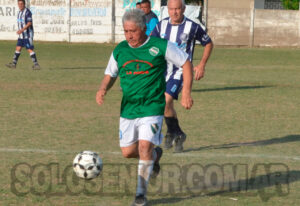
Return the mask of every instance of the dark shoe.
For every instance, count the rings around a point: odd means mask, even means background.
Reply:
[[[33,70],[40,70],[41,68],[39,64],[34,64],[32,67]]]
[[[164,147],[165,149],[169,149],[172,148],[174,142],[175,136],[174,134],[168,133],[167,133],[165,137],[165,143]]]
[[[186,135],[185,133],[181,133],[183,134],[176,135],[175,140],[175,148],[174,152],[177,153],[179,153],[183,151],[183,143],[184,143],[186,139]]]
[[[133,202],[131,206],[146,206],[147,204],[147,198],[143,195],[141,194],[136,196],[134,201]]]
[[[155,150],[157,154],[157,158],[155,162],[154,161],[153,169],[151,174],[151,178],[156,178],[158,175],[160,171],[160,166],[159,162],[162,156],[163,152],[163,151],[160,147],[156,147]]]
[[[16,69],[16,64],[12,62],[11,62],[7,64],[6,63],[6,67],[13,69]]]

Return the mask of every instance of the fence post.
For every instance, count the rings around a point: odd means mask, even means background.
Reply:
[[[70,44],[71,40],[71,0],[69,0],[68,11],[69,9],[69,15],[68,18],[69,16],[68,21],[68,41]]]
[[[112,0],[112,17],[111,32],[111,42],[114,43],[115,43],[115,27],[116,23],[115,8],[115,0]]]
[[[250,11],[250,31],[249,46],[252,48],[254,45],[254,25],[255,15],[255,11],[254,0],[251,2]]]

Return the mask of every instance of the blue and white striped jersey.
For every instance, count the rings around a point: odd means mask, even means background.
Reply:
[[[204,46],[212,41],[211,40],[210,38],[200,25],[189,19],[185,17],[184,18],[181,24],[172,25],[170,22],[170,17],[167,17],[158,23],[154,29],[151,35],[152,36],[154,36],[166,39],[174,43],[189,55],[189,59],[192,61],[195,43],[196,40],[200,41],[200,43]]]
[[[168,40],[174,43],[182,50],[186,52],[189,56],[189,59],[192,63],[194,50],[196,40],[200,41],[203,46],[211,42],[211,38],[207,34],[200,25],[189,19],[185,17],[184,18],[181,24],[172,25],[170,17],[167,17],[159,22],[156,26],[152,32],[151,36],[163,38]],[[179,68],[169,62],[166,75],[166,82],[170,79],[182,79],[182,68]]]
[[[18,30],[19,30],[25,27],[28,22],[32,22],[32,15],[31,11],[27,8],[26,7],[23,11],[19,11],[17,16]],[[20,39],[28,39],[33,38],[34,33],[33,29],[33,25],[30,26],[30,27],[21,34],[19,36]]]

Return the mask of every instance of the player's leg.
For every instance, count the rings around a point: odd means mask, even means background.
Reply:
[[[25,44],[27,50],[29,54],[31,59],[32,59],[33,64],[32,68],[35,70],[39,70],[40,68],[39,64],[38,63],[37,56],[36,58],[36,53],[34,51],[33,39],[31,38],[24,40],[26,41]]]
[[[186,137],[185,133],[182,130],[179,125],[179,123],[174,105],[174,99],[178,101],[178,96],[181,90],[182,86],[183,79],[181,74],[181,79],[175,79],[171,78],[167,81],[166,88],[165,96],[166,100],[165,113],[164,113],[166,125],[167,125],[167,133],[165,139],[165,148],[168,149],[172,147],[174,142],[175,142],[175,152],[182,152],[183,150],[183,142],[185,141]]]
[[[154,148],[154,145],[159,145],[162,139],[161,130],[163,118],[162,116],[154,116],[150,117],[140,118],[138,125],[139,125],[139,154],[138,177],[138,181],[136,195],[135,199],[132,205],[146,205],[147,201],[146,196],[147,192],[147,188],[150,176],[155,177],[158,175],[160,168],[159,161],[162,155],[162,151],[160,147]],[[156,171],[153,171],[155,167]]]
[[[18,39],[16,49],[14,54],[13,61],[5,65],[8,67],[11,68],[15,69],[13,68],[16,68],[17,63],[20,55],[21,55],[21,52],[23,45],[22,39]]]
[[[167,130],[165,138],[165,143],[164,147],[165,149],[169,149],[173,146],[173,142],[175,137],[174,128],[173,129],[172,119],[175,118],[177,119],[177,115],[175,110],[174,108],[174,104],[173,97],[166,92],[165,93],[165,98],[166,102],[164,114],[165,120],[167,126]]]
[[[137,133],[138,135],[136,124],[136,119],[130,119],[122,118],[121,116],[120,121],[119,136],[120,142],[120,146],[122,153],[123,157],[128,158],[137,158],[139,157],[138,146],[138,138]]]
[[[138,142],[134,143],[132,145],[125,147],[121,147],[121,149],[123,157],[128,158],[137,158],[139,157],[138,146]]]

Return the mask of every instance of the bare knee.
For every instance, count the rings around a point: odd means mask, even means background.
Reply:
[[[132,145],[127,147],[121,147],[123,157],[126,158],[137,158],[139,156],[138,149],[138,144],[136,143]]]
[[[166,102],[164,115],[167,117],[176,117],[176,112],[174,108],[174,104],[173,97],[166,93],[165,94],[165,98]]]
[[[152,160],[153,147],[154,147],[152,143],[147,141],[140,141],[139,148],[139,155],[140,159],[145,160]]]
[[[126,158],[136,158],[139,156],[135,154],[137,153],[129,152],[122,152],[123,157]]]

